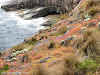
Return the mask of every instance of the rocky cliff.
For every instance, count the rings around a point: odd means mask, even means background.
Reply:
[[[6,9],[4,10],[10,11],[24,9],[31,9],[35,10],[32,8],[39,7],[43,7],[43,9],[38,11],[39,12],[40,12],[45,15],[47,15],[51,13],[51,14],[54,13],[61,13],[70,12],[74,7],[75,9],[75,6],[81,1],[79,0],[20,0],[22,1],[16,0],[10,0],[10,1],[6,3],[6,4],[1,6],[1,8]],[[45,13],[42,11],[47,11]]]

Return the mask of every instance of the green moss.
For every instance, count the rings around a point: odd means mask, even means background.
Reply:
[[[4,65],[4,67],[2,68],[0,68],[0,75],[3,73],[1,72],[4,72],[8,70],[9,68],[9,66],[8,65]]]

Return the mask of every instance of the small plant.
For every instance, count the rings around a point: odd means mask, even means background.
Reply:
[[[95,60],[89,59],[87,59],[85,60],[78,65],[78,69],[81,71],[85,70],[88,71],[95,72],[97,68],[99,65],[100,64],[97,64]]]
[[[88,14],[92,16],[93,16],[98,12],[96,8],[97,7],[92,7],[88,10]]]
[[[4,65],[4,68],[2,69],[7,70],[9,69],[9,66],[8,65]]]
[[[66,14],[61,14],[60,16],[60,20],[62,20],[68,18],[67,14],[65,13]]]
[[[10,68],[9,67],[8,65],[4,65],[4,67],[0,69],[0,75],[2,75],[2,72],[6,71]]]
[[[59,36],[64,34],[67,30],[67,26],[63,25],[59,25],[61,26],[57,27],[57,30],[51,33],[50,32],[50,36]]]
[[[31,44],[29,45],[33,45],[39,40],[34,39],[36,38],[31,38],[33,39],[27,41],[26,43]]]
[[[67,27],[64,25],[62,26],[58,29],[58,33],[60,34],[64,34],[67,30]]]

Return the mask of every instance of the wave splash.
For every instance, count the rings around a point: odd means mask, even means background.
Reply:
[[[29,20],[25,20],[19,17],[17,13],[18,12],[5,12],[4,10],[0,9],[0,50],[3,50],[11,47],[20,43],[24,41],[24,39],[30,37],[41,29],[42,29],[46,28],[40,25],[47,21],[47,19],[43,17],[35,19]]]

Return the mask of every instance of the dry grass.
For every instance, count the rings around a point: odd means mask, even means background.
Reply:
[[[77,11],[76,9],[73,13],[73,16],[79,18],[79,17],[83,19],[84,19],[86,14],[88,14],[90,16],[94,16],[98,13],[100,13],[100,7],[99,9],[100,5],[100,1],[98,0],[86,0],[84,1],[78,6]],[[75,12],[77,13],[74,13]]]
[[[67,13],[63,14],[60,14],[60,20],[64,20],[64,19],[68,18],[68,17]]]
[[[64,25],[60,26],[58,29],[58,33],[62,34],[66,32],[67,31],[67,27]]]
[[[69,69],[65,67],[65,62],[63,60],[60,62],[56,62],[53,66],[49,67],[46,67],[44,63],[41,68],[42,71],[39,72],[43,72],[40,74],[45,75],[68,75],[68,71],[66,70]]]
[[[82,38],[78,40],[77,40],[76,44],[76,48],[79,50],[82,55],[90,56],[94,56],[95,54],[96,48],[95,44],[96,46],[96,41],[92,34],[92,32],[88,31],[84,33]]]
[[[100,63],[100,42],[99,44],[100,38],[100,34],[99,36],[100,32],[97,28],[93,28],[95,29],[91,32],[88,32],[88,31],[84,33],[83,37],[79,39],[76,41],[75,40],[75,45],[74,45],[76,48],[78,52],[79,50],[79,54],[82,56],[87,56],[95,60],[99,63]]]
[[[58,27],[56,32],[50,34],[50,36],[58,36],[62,35],[67,31],[67,27],[64,25],[62,25]]]

